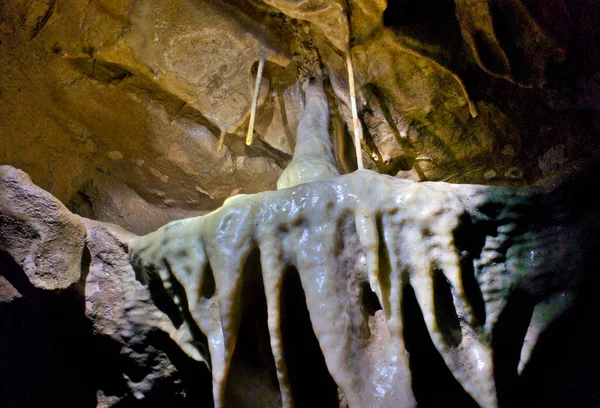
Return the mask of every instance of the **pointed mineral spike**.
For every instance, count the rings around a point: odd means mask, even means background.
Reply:
[[[250,118],[248,130],[246,138],[246,145],[251,145],[253,138],[254,124],[255,122],[257,105],[259,97],[260,89],[265,61],[265,57],[261,56],[259,59],[258,64],[256,79],[253,97],[250,113]]]
[[[372,291],[377,294],[378,298],[382,297],[379,281],[379,235],[375,218],[372,215],[360,213],[356,215],[356,230],[366,258],[369,277],[369,283]]]
[[[572,306],[575,300],[575,294],[570,292],[563,292],[537,304],[534,308],[530,324],[525,337],[518,366],[518,373],[520,376],[530,360],[533,350],[537,344],[540,336],[548,327],[553,322]]]
[[[262,245],[260,246],[261,258],[261,266],[266,297],[267,305],[267,315],[271,349],[274,359],[281,396],[282,408],[294,408],[292,392],[288,377],[282,340],[281,323],[281,290],[286,266],[283,261],[283,254],[282,243],[274,236],[273,232],[276,227],[270,229],[266,229],[266,233],[261,238]]]

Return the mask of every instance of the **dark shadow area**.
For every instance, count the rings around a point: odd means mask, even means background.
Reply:
[[[172,375],[155,381],[151,390],[145,394],[144,399],[136,399],[133,395],[129,394],[114,407],[123,408],[156,408],[171,407],[186,408],[213,407],[212,388],[212,376],[207,366],[188,357],[174,341],[164,332],[156,330],[149,333],[143,343],[132,344],[128,345],[140,355],[150,355],[150,362],[157,362],[164,358],[163,353],[178,371]],[[137,361],[130,359],[123,359],[122,364],[124,373],[134,381],[141,381],[149,372],[148,366],[139,366]]]
[[[271,351],[267,317],[267,305],[260,264],[260,253],[257,248],[251,253],[246,261],[242,274],[241,303],[241,320],[235,350],[233,354],[229,375],[227,381],[225,406],[242,408],[280,406],[280,395],[274,359]]]
[[[596,191],[599,183],[600,185],[600,160],[595,159],[583,163],[573,169],[572,174],[558,181],[554,187],[542,199],[542,207],[545,211],[542,221],[550,221],[554,222],[563,221],[569,221],[591,213],[599,214],[597,199],[592,198],[590,192]]]
[[[409,362],[412,375],[412,388],[419,408],[449,407],[474,408],[479,407],[462,387],[454,377],[446,365],[443,359],[435,347],[430,337],[412,287],[408,285],[404,289],[402,310],[404,323],[404,336],[406,347],[410,357]]]
[[[523,337],[531,316],[533,305],[524,299],[512,299],[509,310],[502,315],[493,336],[496,353],[494,358],[496,366],[495,373],[501,407],[529,407],[533,406],[556,407],[583,407],[590,408],[600,406],[600,342],[600,323],[597,317],[597,312],[600,308],[600,282],[597,275],[587,280],[585,292],[573,308],[555,321],[540,337],[529,362],[521,376],[517,376],[517,369]]]
[[[383,302],[382,306],[383,310],[391,311],[390,296],[390,288],[392,287],[390,279],[392,267],[391,268],[390,252],[387,246],[384,234],[385,230],[383,225],[388,221],[382,215],[377,214],[376,219],[376,223],[379,240],[378,256],[379,262],[379,276],[382,299],[380,300]]]
[[[497,45],[490,41],[485,33],[479,32],[475,32],[473,35],[476,51],[481,61],[481,64],[489,71],[496,75],[510,75],[510,66],[508,66],[507,62],[502,59],[502,50]]]
[[[462,340],[462,336],[460,324],[453,298],[452,289],[449,283],[441,271],[436,270],[433,277],[434,303],[435,316],[438,327],[442,334],[445,343],[450,347],[458,347]]]
[[[8,254],[0,252],[0,274],[23,296],[0,305],[0,408],[97,408],[97,389],[107,396],[115,396],[122,399],[114,406],[121,408],[160,408],[164,407],[187,408],[212,405],[212,377],[206,366],[189,358],[164,332],[156,331],[150,332],[142,343],[128,343],[134,353],[144,357],[138,361],[122,353],[123,345],[107,337],[95,333],[92,323],[85,316],[85,307],[82,295],[82,282],[62,291],[46,291],[35,288],[28,280],[23,272]],[[143,399],[136,399],[131,393],[123,374],[135,381],[140,381],[156,367],[150,366],[165,358],[176,367],[177,372],[156,381]],[[87,275],[90,260],[89,253],[84,252],[82,264],[83,276]]]
[[[522,407],[540,406],[549,407],[580,407],[591,408],[600,406],[600,322],[597,313],[600,308],[600,277],[595,272],[593,277],[587,280],[586,289],[573,309],[561,317],[541,336],[529,362],[521,376],[517,390],[521,396],[519,403],[513,406]]]
[[[351,173],[357,169],[356,155],[353,140],[341,113],[342,104],[337,97],[329,80],[324,81],[325,94],[326,94],[330,112],[330,117],[328,133],[331,135],[331,139],[334,147],[334,151],[338,168],[342,174]]]
[[[284,353],[296,408],[314,407],[337,408],[339,405],[337,387],[326,366],[325,360],[313,330],[305,298],[298,271],[292,267],[285,272],[281,297],[282,323],[281,321],[284,349]]]
[[[397,26],[402,27],[437,19],[454,14],[454,3],[450,0],[388,0],[386,8],[383,15],[384,26]]]
[[[377,296],[375,292],[373,292],[368,282],[364,282],[361,286],[361,302],[363,306],[364,313],[368,316],[374,316],[378,310],[382,310],[382,307]]]
[[[454,233],[454,240],[457,252],[459,256],[464,290],[477,321],[476,324],[484,326],[486,319],[485,305],[481,291],[475,275],[474,260],[480,257],[485,244],[486,235],[489,233],[496,234],[497,232],[495,227],[487,228],[482,226],[484,224],[475,225],[472,221],[468,213],[463,213],[459,219],[459,224]]]
[[[111,373],[119,349],[98,336],[94,336],[91,324],[84,316],[83,303],[74,290],[49,292],[35,288],[28,280],[20,268],[7,253],[0,252],[0,274],[24,296],[5,303],[0,303],[0,360],[2,367],[0,371],[0,406],[4,408],[55,408],[71,407],[76,408],[96,407],[96,387],[101,383],[114,388],[122,388],[116,383],[110,384],[109,378],[119,380],[121,376]]]
[[[492,331],[491,342],[493,353],[494,377],[496,384],[499,407],[515,407],[524,396],[518,391],[518,381],[517,370],[523,343],[533,313],[534,303],[526,294],[516,290],[510,296],[505,307]]]
[[[178,329],[184,322],[186,322],[194,340],[194,344],[200,351],[210,364],[210,355],[208,351],[208,341],[206,336],[200,329],[193,318],[190,311],[187,306],[189,304],[184,286],[178,281],[172,272],[170,264],[166,263],[166,267],[169,272],[169,281],[173,294],[179,298],[179,305],[176,304],[174,300],[165,288],[164,284],[161,279],[155,271],[147,271],[144,277],[138,276],[139,281],[146,282],[155,306],[169,317],[174,326]],[[208,264],[206,272],[205,281],[201,290],[203,294],[210,294],[209,299],[215,292],[213,271]]]

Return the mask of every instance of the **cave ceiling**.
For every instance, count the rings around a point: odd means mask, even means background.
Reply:
[[[356,72],[358,109],[364,132],[362,153],[366,168],[401,178],[495,185],[546,184],[596,155],[600,80],[598,58],[600,3],[589,0],[496,0],[480,1],[458,0],[313,0],[172,0],[157,2],[126,0],[11,0],[0,3],[0,164],[9,164],[30,173],[32,180],[81,215],[118,224],[136,233],[146,233],[173,219],[196,215],[215,209],[229,196],[275,189],[276,182],[293,155],[297,125],[304,107],[303,82],[310,76],[325,73],[330,109],[330,131],[341,173],[355,170],[345,52],[349,41]],[[267,59],[257,105],[254,143],[244,145],[259,59]],[[225,146],[217,150],[220,136]]]

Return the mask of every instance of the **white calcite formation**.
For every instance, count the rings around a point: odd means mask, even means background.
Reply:
[[[340,175],[336,162],[332,144],[328,134],[329,114],[327,99],[324,91],[322,78],[313,78],[305,85],[305,91],[306,107],[299,122],[293,159],[283,172],[277,183],[278,189],[294,186],[300,184],[328,179]]]
[[[495,400],[490,349],[465,322],[457,333],[444,333],[436,317],[433,285],[437,274],[451,281],[457,314],[463,322],[472,320],[469,304],[463,294],[459,256],[453,245],[453,233],[465,208],[456,195],[435,189],[431,186],[378,175],[368,170],[354,174],[277,191],[233,198],[220,209],[206,216],[171,223],[155,232],[134,240],[130,245],[134,267],[153,275],[158,275],[181,308],[189,309],[196,323],[207,336],[213,375],[215,405],[222,407],[228,369],[234,349],[239,325],[242,275],[246,261],[253,250],[258,248],[267,300],[269,330],[284,407],[293,406],[292,391],[288,383],[281,338],[280,291],[285,272],[291,264],[298,270],[314,330],[331,374],[352,407],[414,406],[410,376],[402,329],[402,295],[406,284],[413,287],[434,343],[457,378],[479,403],[485,406],[495,406]],[[371,347],[367,319],[360,300],[365,281],[369,283],[382,305],[391,339],[376,352]],[[217,287],[212,297],[202,297],[202,286],[210,269]],[[176,291],[180,287],[185,288],[185,295]]]
[[[192,336],[178,334],[175,340],[192,358],[205,362],[212,369],[214,406],[227,406],[227,382],[243,314],[243,299],[264,296],[246,289],[247,274],[261,274],[266,299],[269,339],[283,407],[293,407],[296,398],[286,359],[284,326],[286,317],[282,310],[282,285],[291,268],[298,271],[313,329],[329,371],[349,407],[411,407],[416,405],[404,332],[405,295],[408,287],[413,290],[431,339],[453,376],[481,407],[498,407],[495,364],[492,338],[494,329],[512,294],[520,290],[536,305],[522,348],[519,372],[525,367],[541,332],[571,306],[583,278],[582,255],[590,231],[584,227],[587,215],[564,216],[558,193],[548,193],[541,190],[410,182],[364,170],[338,177],[327,132],[327,104],[320,79],[307,84],[307,107],[300,123],[296,156],[279,181],[279,190],[232,197],[221,208],[205,216],[173,222],[150,234],[129,240],[132,264],[143,281],[160,281],[190,327],[197,326],[206,337],[202,345]],[[369,313],[363,299],[374,293],[382,310]],[[569,238],[565,242],[551,239],[558,234]],[[573,261],[564,267],[565,258]],[[563,263],[561,274],[555,271]],[[259,250],[259,257],[250,256]]]
[[[223,207],[208,215],[171,223],[153,233],[130,241],[130,251],[135,270],[159,279],[184,313],[188,311],[208,340],[209,355],[196,356],[211,363],[215,406],[224,406],[225,385],[239,329],[242,297],[263,295],[241,293],[246,261],[253,250],[258,249],[267,303],[270,340],[284,407],[293,406],[293,392],[288,381],[282,343],[281,284],[290,265],[299,272],[313,328],[330,372],[351,407],[406,407],[415,405],[403,331],[403,291],[408,284],[414,291],[433,343],[460,384],[483,407],[497,406],[490,335],[512,289],[518,287],[535,297],[545,293],[547,299],[570,298],[577,290],[582,275],[575,262],[559,275],[553,273],[560,260],[577,252],[584,230],[556,226],[575,240],[553,246],[542,238],[552,230],[520,232],[543,195],[542,192],[490,187],[411,182],[364,171],[348,175],[282,190],[232,198]],[[460,229],[473,224],[494,226],[471,265],[478,280],[485,306],[486,322],[477,320],[465,288],[461,256],[465,256],[456,242]],[[361,302],[361,292],[371,287],[383,309],[389,340],[381,342],[369,334],[369,319]],[[534,314],[527,340],[534,345],[539,332],[570,306],[570,302],[551,301],[552,313]],[[454,310],[444,310],[442,287],[437,281],[447,280]],[[215,290],[207,294],[202,285],[214,278]]]

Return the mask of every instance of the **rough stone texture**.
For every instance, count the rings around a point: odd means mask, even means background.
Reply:
[[[355,169],[350,131],[348,84],[343,52],[349,39],[355,64],[360,118],[364,127],[363,157],[367,167],[398,178],[507,185],[535,184],[550,186],[598,153],[600,7],[596,0],[489,0],[387,0],[264,0],[169,0],[161,2],[102,0],[16,0],[0,2],[0,164],[11,164],[28,172],[35,182],[82,216],[115,223],[141,235],[173,219],[196,215],[217,208],[227,197],[272,189],[293,154],[297,125],[305,103],[299,84],[318,70],[326,73],[325,91],[330,105],[329,124],[338,166],[344,174]],[[93,266],[77,288],[91,292],[89,306],[70,284],[78,279],[80,260],[61,262],[71,251],[28,252],[27,230],[5,228],[23,224],[17,213],[27,204],[4,207],[5,189],[0,190],[0,362],[0,406],[183,406],[211,403],[206,365],[188,357],[207,360],[202,333],[180,325],[193,320],[164,293],[172,288],[142,287],[124,261],[125,233],[113,227],[84,221],[97,238],[88,235],[89,258]],[[596,258],[572,245],[595,243],[597,220],[588,196],[598,183],[588,183],[584,190],[570,189],[564,198],[521,206],[523,196],[505,189],[472,217],[456,246],[480,283],[485,307],[473,305],[475,317],[486,315],[488,324],[472,327],[497,353],[494,375],[500,406],[598,406],[598,286]],[[414,397],[423,406],[469,406],[473,400],[456,380],[447,367],[460,350],[449,350],[432,330],[431,313],[421,313],[422,299],[408,289],[403,295],[403,319]],[[290,273],[282,283],[283,330],[306,359],[286,356],[297,405],[346,405],[356,397],[344,395],[332,379],[312,328],[301,278]],[[233,405],[261,407],[280,399],[266,318],[267,301],[259,296],[243,297],[240,336],[224,393]],[[391,336],[377,297],[364,289],[364,308],[368,316],[359,322],[371,332],[366,360],[377,361]],[[254,145],[245,147],[242,137],[247,125],[257,60],[263,55],[267,61],[259,98]],[[31,264],[21,261],[29,255],[62,267],[66,275],[31,276]],[[244,271],[243,293],[263,293],[264,287],[259,271]],[[356,237],[349,233],[340,264],[354,265]],[[49,207],[29,208],[69,215],[52,198]],[[217,153],[217,139],[224,134],[225,148]],[[34,225],[56,231],[39,217]],[[53,244],[75,237],[61,234]],[[81,225],[75,227],[81,251]],[[26,180],[27,191],[41,192]],[[556,276],[557,264],[566,272]]]
[[[180,321],[170,321],[168,300],[152,297],[150,290],[138,280],[130,264],[126,241],[135,236],[115,225],[90,220],[71,214],[57,199],[33,184],[25,172],[6,166],[0,166],[0,302],[0,359],[3,363],[0,372],[0,407],[106,407],[121,406],[143,407],[162,406],[186,407],[211,405],[210,378],[207,363],[191,344],[192,330]],[[35,259],[35,268],[22,259]]]
[[[600,401],[597,386],[600,357],[597,340],[600,330],[596,316],[600,287],[597,256],[599,212],[588,192],[597,185],[598,166],[549,190],[413,183],[365,172],[260,195],[233,198],[220,211],[194,220],[176,222],[141,239],[113,225],[79,218],[88,231],[79,282],[62,292],[36,288],[9,254],[0,250],[2,294],[12,298],[0,303],[0,404],[4,407],[187,407],[212,405],[211,378],[207,365],[223,382],[228,406],[261,407],[286,401],[276,385],[283,358],[296,405],[357,406],[353,392],[348,392],[339,371],[360,361],[361,347],[356,348],[352,358],[339,360],[340,337],[326,334],[345,330],[348,316],[355,320],[344,344],[363,343],[365,361],[376,362],[389,358],[390,344],[405,345],[408,356],[401,359],[401,377],[410,378],[410,389],[405,389],[401,400],[408,406],[413,397],[422,406],[473,406],[483,394],[477,383],[494,382],[499,406],[597,406]],[[474,343],[493,352],[493,374],[471,377],[455,364],[469,358]],[[212,329],[232,320],[240,323],[222,331],[236,330],[235,347],[224,381],[218,356],[219,342]],[[409,240],[411,249],[400,266],[409,272],[404,290],[389,298],[387,292],[398,264],[391,260]],[[306,257],[291,257],[287,262],[297,266],[280,275],[271,255],[280,245],[307,249]],[[393,197],[409,199],[412,205],[381,214],[381,222],[368,229],[369,213],[380,206],[394,210],[394,200],[381,200],[386,186],[394,186]],[[254,238],[267,244],[243,257],[248,224],[254,230],[259,218],[267,228]],[[195,264],[190,257],[200,248],[184,253],[179,250],[202,239],[209,258]],[[431,275],[414,263],[425,253],[441,269]],[[222,270],[234,271],[239,260],[242,279],[221,280]],[[378,250],[370,233],[382,229],[386,251]],[[33,198],[41,192],[23,175],[19,180]],[[305,248],[293,231],[305,228],[309,235]],[[227,302],[229,284],[238,284],[239,295]],[[128,249],[132,243],[137,275],[129,264]],[[277,347],[277,325],[283,335],[283,349]],[[335,315],[328,315],[326,304],[341,307]],[[344,208],[362,207],[356,219]],[[443,243],[445,231],[452,233],[452,243]],[[319,200],[303,200],[318,189]],[[262,217],[281,210],[284,218]],[[381,263],[378,274],[373,273],[378,253]],[[267,236],[273,232],[282,235],[272,243]],[[329,228],[340,240],[328,239]],[[401,319],[403,331],[392,329]],[[2,228],[3,235],[20,232]],[[206,276],[202,281],[195,275],[203,270]],[[459,275],[451,271],[459,262]]]
[[[70,206],[88,185],[101,183],[106,176],[125,184],[146,201],[156,207],[202,211],[216,209],[228,196],[272,189],[292,154],[297,123],[304,104],[299,81],[320,63],[326,68],[336,154],[345,173],[354,170],[351,148],[348,89],[343,53],[348,31],[356,67],[359,111],[365,129],[364,156],[368,168],[406,179],[520,185],[556,176],[562,169],[597,153],[598,114],[598,19],[600,8],[594,0],[578,0],[566,7],[562,0],[496,1],[485,2],[433,0],[394,2],[364,0],[290,1],[173,0],[158,2],[100,0],[87,3],[73,0],[17,0],[0,4],[0,162],[26,170],[36,183]],[[245,146],[242,138],[247,125],[257,60],[263,55],[267,60],[259,99],[254,146]],[[217,140],[224,132],[225,148],[217,153]],[[345,12],[349,13],[351,27],[346,26]]]
[[[155,405],[163,398],[171,404],[190,404],[210,401],[210,394],[203,390],[202,381],[207,379],[208,371],[205,363],[195,363],[185,356],[184,352],[198,360],[204,361],[198,351],[191,343],[191,332],[186,323],[170,320],[167,314],[169,304],[153,298],[148,288],[138,281],[129,261],[126,242],[132,238],[132,234],[114,225],[82,219],[88,230],[86,245],[89,252],[89,265],[81,285],[85,301],[85,314],[97,332],[112,339],[120,348],[120,357],[124,363],[121,367],[121,374],[125,387],[114,395],[110,389],[102,389],[103,397],[98,406],[114,406],[130,399],[139,400],[148,399]],[[193,381],[198,388],[194,391],[187,391],[188,381]],[[184,378],[193,372],[197,378]],[[183,365],[183,372],[178,371],[177,365]]]
[[[187,210],[174,207],[163,207],[151,204],[144,200],[133,190],[124,183],[116,179],[108,177],[100,177],[82,188],[74,199],[69,205],[74,212],[84,217],[95,220],[116,224],[135,234],[145,234],[155,230],[167,223],[174,220],[204,215],[207,211],[199,211]]]
[[[81,262],[85,237],[85,227],[60,201],[32,183],[30,177],[24,172],[8,166],[0,166],[0,250],[9,254],[23,270],[32,285],[38,288],[50,290],[67,288],[80,279]],[[3,278],[0,283],[4,297],[17,296]]]
[[[160,206],[204,210],[214,208],[234,192],[258,192],[274,186],[286,156],[267,145],[258,144],[250,148],[230,143],[228,136],[224,151],[215,151],[220,131],[235,132],[248,115],[253,80],[251,69],[266,41],[255,37],[263,30],[258,25],[240,22],[240,13],[223,4],[184,2],[179,4],[136,2],[36,2],[3,2],[0,8],[0,53],[2,85],[0,162],[24,169],[34,180],[65,203],[71,202],[81,188],[106,173],[124,182],[147,201]],[[279,111],[269,111],[274,132],[288,127],[301,104],[301,93],[289,92],[284,70],[273,71],[269,61],[269,80],[263,81],[267,88],[272,81],[278,83],[262,93],[261,102],[275,97]],[[250,28],[254,34],[245,33]]]

